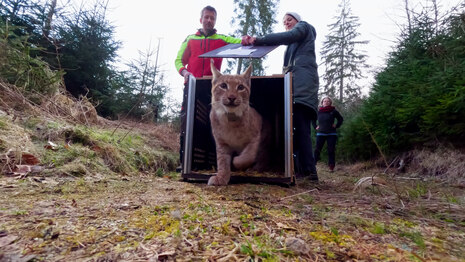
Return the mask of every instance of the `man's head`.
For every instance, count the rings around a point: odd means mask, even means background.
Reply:
[[[286,30],[287,31],[292,29],[301,19],[300,15],[294,12],[288,12],[284,15],[283,22],[284,26]]]
[[[202,9],[201,13],[200,22],[202,25],[203,32],[208,35],[213,31],[215,26],[217,13],[215,9],[216,8],[214,8],[210,6],[207,6]]]

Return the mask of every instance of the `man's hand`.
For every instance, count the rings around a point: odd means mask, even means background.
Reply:
[[[246,35],[242,37],[241,44],[245,46],[249,45],[253,45],[255,43],[256,37],[253,37]]]
[[[184,83],[187,83],[189,79],[189,75],[192,75],[190,72],[185,69],[183,69],[181,73],[184,78]]]

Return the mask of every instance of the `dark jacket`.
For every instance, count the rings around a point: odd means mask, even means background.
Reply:
[[[318,127],[317,133],[323,133],[327,134],[332,133],[336,133],[336,129],[340,127],[341,126],[343,122],[343,118],[339,112],[333,107],[332,106],[330,107],[326,107],[326,109],[323,107],[319,109],[318,114],[318,123],[319,129]],[[333,125],[336,119],[337,121],[336,125],[334,128]],[[314,121],[313,124],[316,129],[316,125]]]
[[[316,114],[318,107],[318,95],[319,79],[318,75],[315,51],[315,44],[316,32],[313,26],[304,21],[300,21],[290,30],[285,32],[268,34],[263,37],[256,37],[255,45],[288,45],[284,58],[284,73],[291,71],[293,78],[293,94],[295,103],[302,104],[312,108]]]

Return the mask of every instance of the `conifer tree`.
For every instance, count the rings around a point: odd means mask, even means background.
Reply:
[[[165,110],[165,100],[168,87],[163,84],[163,73],[160,69],[160,66],[157,64],[159,48],[156,50],[149,46],[149,48],[144,52],[139,51],[139,59],[134,60],[127,64],[128,70],[124,72],[119,76],[120,78],[117,82],[119,87],[117,91],[116,98],[117,102],[115,106],[118,113],[122,113],[126,112],[127,115],[134,117],[141,117],[153,111],[157,112],[157,116],[154,120],[159,116],[161,112]]]
[[[325,68],[325,72],[322,76],[324,80],[324,93],[338,98],[341,103],[360,97],[361,88],[356,81],[363,77],[362,69],[367,68],[366,60],[367,56],[361,51],[357,50],[358,46],[363,45],[368,43],[368,41],[362,41],[357,39],[360,34],[357,30],[360,25],[358,17],[353,15],[350,6],[349,0],[342,0],[339,6],[339,15],[334,17],[336,21],[332,24],[328,25],[329,29],[329,33],[324,41],[321,55]]]
[[[235,7],[234,12],[238,17],[232,19],[231,24],[236,25],[238,29],[234,33],[241,36],[246,35],[256,36],[259,35],[264,35],[272,32],[272,27],[275,22],[276,7],[279,1],[280,0],[234,0]],[[239,60],[228,61],[228,67],[227,72],[231,72],[233,67],[237,65],[237,73],[241,72],[242,67],[246,68],[250,64],[250,60],[239,59]],[[261,59],[255,59],[252,61],[253,67],[254,75],[264,75],[264,70]]]
[[[60,40],[60,59],[61,65],[66,73],[64,77],[67,90],[74,96],[87,95],[100,103],[96,110],[103,116],[109,116],[113,115],[112,108],[115,91],[110,83],[110,79],[115,75],[116,71],[112,64],[115,60],[117,56],[116,52],[120,46],[120,43],[114,39],[114,28],[106,18],[106,5],[95,4],[94,9],[88,10],[80,10],[80,12],[69,18],[64,18],[64,23],[57,26],[57,36]]]
[[[386,155],[391,155],[414,148],[436,146],[440,143],[457,147],[463,147],[465,139],[465,79],[465,18],[465,2],[444,13],[434,5],[431,9],[428,5],[420,10],[408,10],[410,14],[407,23],[401,32],[399,41],[388,57],[386,67],[376,75],[374,85],[368,98],[364,101],[358,115],[346,121],[342,128],[340,144],[348,158],[367,158],[375,156],[378,151]]]

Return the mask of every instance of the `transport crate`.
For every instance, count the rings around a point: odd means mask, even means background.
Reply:
[[[292,102],[291,73],[283,75],[276,75],[251,78],[251,90],[250,105],[258,111],[272,126],[272,147],[270,168],[262,173],[238,171],[232,171],[230,183],[262,183],[291,185],[295,184],[292,149]],[[186,135],[184,147],[184,156],[182,170],[182,177],[184,181],[197,182],[206,182],[211,176],[216,174],[216,153],[215,144],[210,125],[209,115],[211,108],[211,77],[199,78],[197,79],[191,76],[189,80],[186,128]]]

